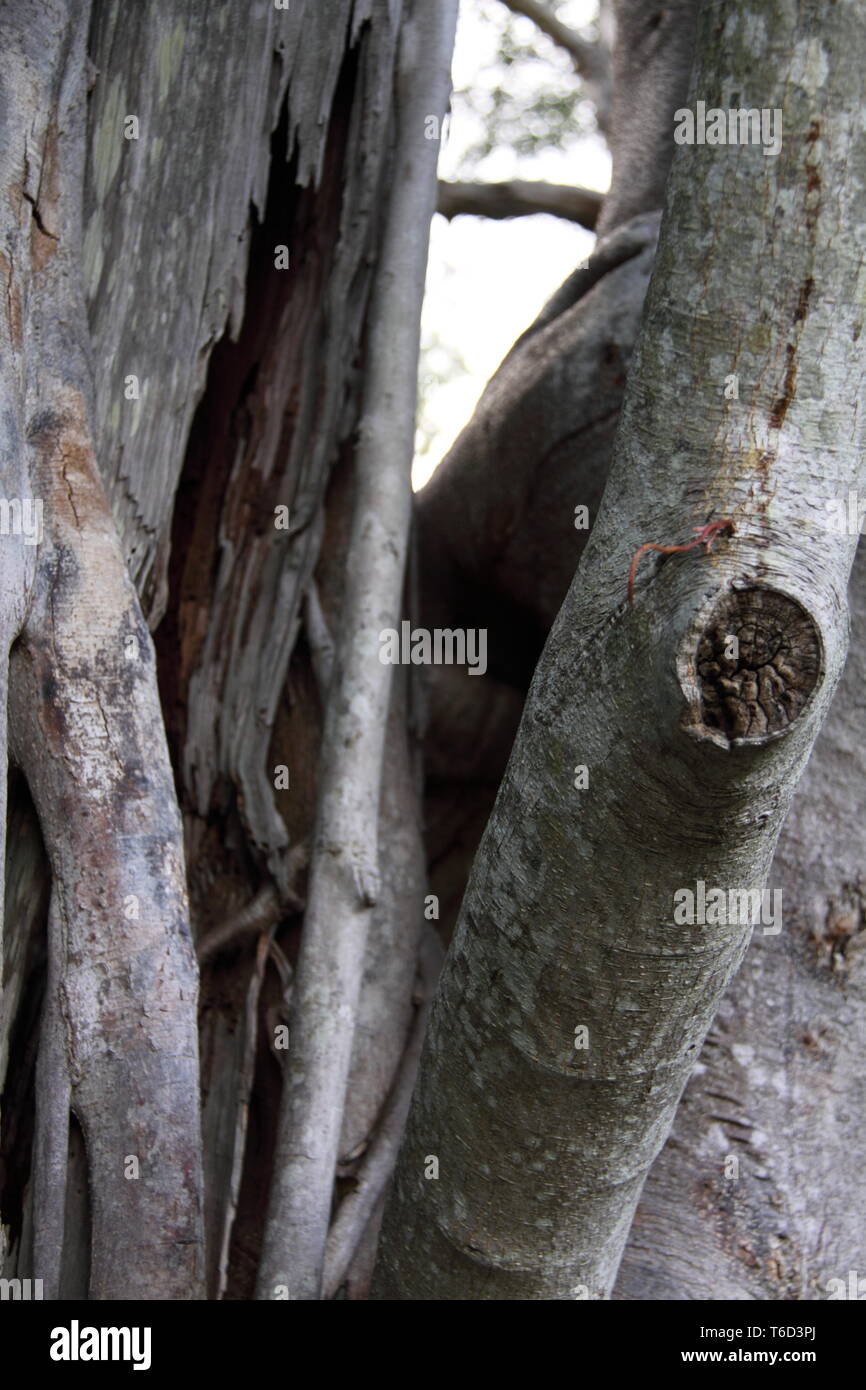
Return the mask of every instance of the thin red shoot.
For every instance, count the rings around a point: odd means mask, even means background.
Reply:
[[[714,539],[721,535],[731,536],[735,533],[734,523],[730,518],[711,522],[703,526],[694,528],[696,538],[688,544],[666,546],[648,542],[640,546],[635,553],[631,563],[628,580],[628,603],[633,605],[634,595],[634,586],[638,564],[642,556],[649,551],[657,551],[665,554],[684,553],[704,545],[706,553],[710,553]]]

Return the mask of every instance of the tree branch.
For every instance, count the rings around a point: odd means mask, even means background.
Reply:
[[[603,195],[593,190],[538,181],[512,180],[496,183],[439,181],[437,211],[448,219],[465,214],[501,219],[545,213],[575,222],[591,231],[595,228]]]
[[[425,138],[429,112],[445,115],[458,0],[443,0],[435,6],[417,0],[403,24],[397,58],[395,167],[401,170],[387,213],[383,251],[373,294],[364,414],[356,457],[356,496],[346,569],[349,576],[326,712],[308,899],[293,999],[290,1058],[283,1090],[272,1187],[259,1274],[258,1297],[266,1300],[286,1290],[290,1299],[319,1299],[338,1150],[372,908],[378,897],[377,827],[387,718],[392,684],[390,667],[379,662],[379,632],[399,619],[412,504],[410,478],[416,404],[419,331],[430,223],[435,208],[437,143]]]
[[[528,18],[558,46],[567,52],[572,60],[576,71],[583,77],[595,82],[604,82],[608,76],[608,64],[603,51],[598,46],[583,39],[573,30],[563,23],[539,0],[502,0],[503,4],[515,14]]]
[[[34,1158],[33,1163],[34,1200],[33,1207],[33,1264],[43,1282],[43,1294],[51,1301],[59,1298],[64,1237],[71,1092],[63,1011],[62,988],[65,947],[56,891],[52,891],[48,919],[48,959],[46,989],[42,1015],[36,1077]]]
[[[861,1150],[866,1105],[862,1068],[866,1032],[865,939],[862,911],[864,828],[861,811],[866,774],[866,744],[863,739],[863,693],[866,688],[866,543],[861,537],[848,591],[852,620],[849,654],[831,709],[786,819],[773,862],[772,885],[781,892],[786,921],[778,934],[755,933],[748,967],[730,985],[719,1018],[707,1040],[669,1140],[649,1174],[612,1296],[617,1299],[802,1300],[827,1297],[834,1277],[857,1266],[863,1251],[863,1223],[857,1214],[866,1211],[866,1165],[849,1163],[847,1155]],[[727,1205],[731,1189],[717,1145],[720,1125],[730,1138],[744,1138],[727,1152],[744,1154],[737,1172],[737,1238],[731,1242]],[[776,1231],[779,1211],[785,1212],[781,1250],[796,1251],[796,1258],[743,1258]],[[842,923],[854,934],[833,937],[828,931],[837,892],[844,906]],[[681,1195],[702,1174],[702,1198],[684,1211]],[[841,990],[845,997],[844,1032],[837,1023]],[[821,1066],[821,1083],[815,1085],[816,1061]]]
[[[612,99],[609,123],[612,158],[611,184],[599,220],[598,235],[603,235],[635,216],[662,207],[668,173],[674,150],[674,113],[686,100],[693,56],[695,27],[699,7],[691,0],[666,0],[665,5],[651,6],[644,0],[616,0],[616,35],[612,67]]]
[[[268,882],[262,886],[251,901],[209,931],[197,942],[196,951],[199,967],[203,966],[225,950],[235,946],[244,938],[264,932],[275,926],[284,916],[303,911],[305,903],[300,890],[301,875],[308,863],[309,851],[308,844],[304,841],[292,847],[286,857],[286,876],[288,887],[281,897],[275,884]]]
[[[273,936],[276,926],[276,918],[262,928],[257,946],[256,955],[247,990],[244,1014],[244,1044],[238,1084],[230,1182],[223,1219],[220,1249],[217,1300],[223,1300],[227,1284],[231,1243],[238,1208],[248,1127],[250,1102],[254,1082],[259,1023],[259,1002],[269,953],[274,945]]]
[[[51,866],[49,988],[38,1070],[39,1104],[35,1188],[58,1184],[35,1226],[37,1256],[46,1262],[47,1287],[56,1289],[62,1260],[63,1215],[60,1199],[70,1107],[85,1134],[92,1212],[89,1295],[93,1299],[197,1299],[203,1291],[202,1175],[197,1013],[198,976],[189,931],[182,830],[160,706],[153,645],[128,573],[98,469],[91,426],[93,383],[81,268],[86,106],[85,73],[89,5],[3,8],[0,17],[0,85],[7,94],[0,168],[3,186],[11,191],[1,269],[9,332],[0,329],[0,404],[3,482],[21,481],[41,520],[24,559],[29,606],[9,663],[9,748],[28,783]],[[3,583],[0,593],[0,631],[4,639],[14,627],[22,591]],[[21,548],[4,539],[0,578]],[[27,478],[14,477],[26,460]]]
[[[371,1145],[364,1159],[354,1188],[341,1203],[328,1236],[324,1280],[324,1298],[333,1298],[344,1279],[363,1235],[390,1178],[397,1158],[415,1082],[432,999],[441,963],[441,947],[432,929],[428,927],[421,949],[419,963],[419,1001],[408,1044],[396,1079]]]

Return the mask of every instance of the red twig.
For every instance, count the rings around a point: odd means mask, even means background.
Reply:
[[[641,556],[648,551],[655,551],[668,554],[689,552],[703,544],[707,554],[711,549],[716,536],[725,535],[729,536],[735,533],[734,523],[730,518],[709,523],[701,527],[694,528],[695,538],[692,542],[682,545],[665,546],[652,543],[645,543],[638,548],[633,557],[630,568],[628,580],[628,603],[633,605],[636,572]]]

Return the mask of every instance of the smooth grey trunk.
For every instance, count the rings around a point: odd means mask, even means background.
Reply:
[[[782,930],[777,934],[756,933],[744,966],[728,989],[681,1102],[668,1143],[653,1166],[640,1201],[613,1295],[617,1299],[826,1299],[849,1286],[849,1271],[865,1269],[866,1172],[859,1158],[866,1145],[866,1081],[861,1061],[866,1040],[866,943],[863,807],[866,755],[866,552],[861,540],[848,586],[852,623],[849,657],[827,718],[782,830],[767,886],[782,894]]]
[[[661,206],[674,149],[673,116],[681,102],[693,52],[695,27],[701,0],[669,0],[663,5],[640,0],[611,0],[616,29],[613,56],[613,101],[611,123],[612,172],[610,186],[598,222],[599,237],[640,213]]]
[[[703,882],[726,891],[763,889],[782,822],[830,702],[846,654],[846,585],[857,538],[829,532],[826,507],[863,484],[863,377],[858,238],[866,163],[848,111],[857,80],[857,21],[851,6],[770,4],[702,15],[691,98],[724,107],[749,90],[754,104],[784,110],[784,143],[775,160],[758,146],[682,147],[674,158],[662,236],[607,490],[589,545],[537,669],[512,757],[475,864],[436,1003],[394,1189],[386,1212],[374,1295],[380,1298],[570,1299],[608,1297],[643,1181],[670,1128],[683,1086],[752,930],[749,921],[677,921],[677,895]],[[706,523],[731,521],[735,534],[716,536],[714,552],[643,560],[633,607],[625,599],[630,563],[642,544],[683,545]]]
[[[568,277],[511,349],[485,389],[475,413],[418,499],[422,611],[428,625],[462,626],[468,613],[488,630],[489,674],[483,679],[467,679],[464,671],[433,668],[429,674],[430,721],[425,744],[427,783],[425,818],[432,887],[441,900],[444,940],[450,939],[472,862],[508,759],[525,696],[546,636],[563,601],[598,510],[609,469],[624,388],[656,246],[664,181],[675,146],[670,115],[686,98],[691,67],[695,6],[686,0],[658,11],[639,0],[619,0],[614,27],[611,2],[602,6],[601,23],[607,35],[615,27],[615,65],[625,86],[617,101],[611,190],[604,199],[604,227],[589,259]]]

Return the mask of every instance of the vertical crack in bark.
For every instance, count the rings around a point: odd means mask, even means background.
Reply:
[[[235,343],[225,337],[215,348],[188,446],[173,525],[167,613],[156,633],[165,710],[185,818],[194,922],[207,940],[262,892],[274,899],[283,950],[294,963],[300,922],[295,876],[298,850],[311,838],[321,726],[320,698],[310,666],[311,632],[297,641],[306,592],[316,565],[326,613],[333,619],[342,600],[347,522],[352,502],[350,434],[359,409],[359,371],[371,281],[381,239],[382,189],[390,159],[389,102],[371,112],[370,93],[376,85],[391,92],[393,53],[364,26],[357,46],[346,51],[333,97],[319,183],[298,187],[299,148],[287,162],[285,109],[272,141],[270,182],[262,223],[253,225],[244,314]],[[222,1127],[237,1104],[240,1059],[230,1039],[244,1005],[248,956],[237,951],[209,959],[203,985],[202,1036],[211,1292],[219,1287],[216,1267],[230,1181]],[[381,933],[371,932],[370,993],[352,1090],[352,1134],[376,1112],[396,1064],[410,1007],[416,925],[404,921],[403,859],[394,851],[397,911]],[[228,1298],[252,1294],[272,1165],[272,1117],[279,1108],[280,1076],[268,1047],[257,1051],[249,1131],[225,1288]],[[274,767],[290,769],[290,788],[274,791]],[[397,838],[415,825],[414,806],[402,809]],[[273,264],[278,243],[291,249],[288,271]],[[289,529],[274,527],[277,504],[289,508]],[[262,986],[262,1015],[272,1006],[270,972]],[[272,728],[268,708],[274,691],[277,700]]]
[[[797,356],[800,337],[814,287],[813,276],[808,276],[801,285],[793,320],[793,339],[787,342],[785,350],[785,369],[783,385],[780,394],[773,404],[770,411],[770,425],[777,430],[781,430],[791,403],[794,397],[797,377]]]

